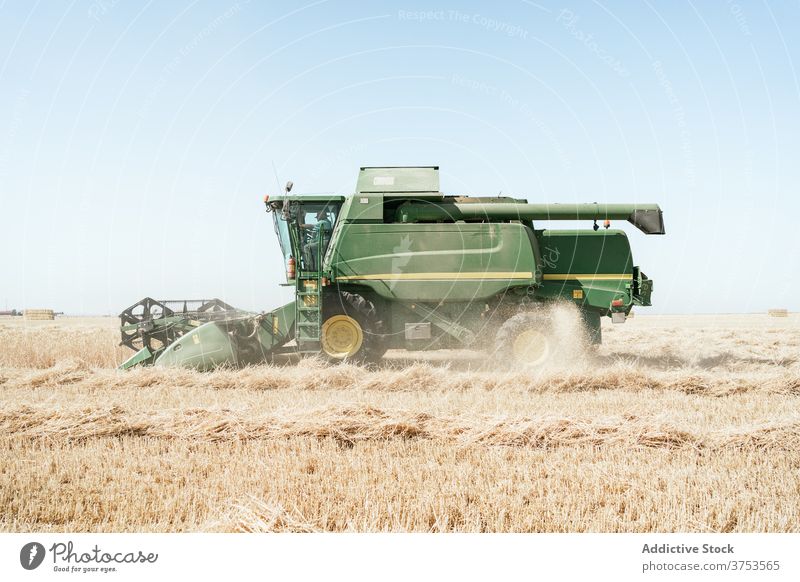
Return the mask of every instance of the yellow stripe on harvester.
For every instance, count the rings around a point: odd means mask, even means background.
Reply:
[[[590,280],[628,280],[632,279],[632,274],[543,274],[543,280],[581,280],[585,279]]]
[[[359,280],[453,280],[476,279],[480,280],[495,279],[533,279],[533,272],[425,272],[423,273],[397,273],[375,274],[368,274],[345,276],[339,276],[335,279],[342,281]]]
[[[346,276],[338,276],[337,280],[345,281],[356,280],[463,280],[474,279],[478,280],[497,279],[533,279],[533,272],[427,272],[423,273],[400,273],[366,274]],[[543,274],[543,280],[628,280],[632,279],[632,274]]]

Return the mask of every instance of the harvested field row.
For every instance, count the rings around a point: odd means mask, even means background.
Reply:
[[[330,365],[317,360],[306,360],[302,366],[258,366],[240,370],[219,370],[208,374],[181,369],[144,368],[123,372],[89,368],[85,363],[68,360],[44,370],[0,368],[0,386],[7,390],[63,386],[71,386],[83,390],[113,390],[165,386],[176,388],[199,388],[249,390],[318,390],[415,391],[422,388],[443,392],[474,390],[490,391],[511,388],[521,392],[540,393],[558,393],[624,390],[678,391],[682,393],[720,397],[751,392],[784,395],[800,395],[800,371],[775,369],[772,374],[736,372],[724,374],[701,371],[644,371],[631,364],[622,362],[590,371],[568,372],[545,371],[536,373],[524,370],[466,371],[445,364],[415,363],[404,367],[397,365],[371,369],[349,364]]]
[[[345,449],[335,439],[297,438],[274,440],[198,442],[130,437],[100,438],[77,442],[0,437],[4,458],[0,468],[0,531],[402,531],[537,532],[647,532],[692,531],[753,532],[800,531],[800,505],[791,501],[800,496],[800,457],[795,453],[769,455],[758,449],[681,449],[577,446],[542,449],[519,447],[457,447],[436,441],[413,440],[364,441]]]
[[[130,413],[121,408],[56,410],[26,407],[0,411],[0,433],[10,436],[74,441],[102,437],[136,437],[206,441],[284,439],[303,437],[334,440],[346,446],[365,441],[386,441],[392,439],[420,439],[440,441],[458,446],[512,446],[542,448],[577,445],[616,445],[672,448],[687,447],[715,449],[748,447],[757,449],[794,450],[800,448],[800,418],[767,422],[757,426],[713,431],[699,431],[689,426],[676,426],[660,423],[655,419],[630,416],[603,419],[589,418],[561,418],[433,416],[423,412],[400,410],[387,410],[361,405],[286,412],[276,415],[247,415],[227,410],[192,409],[149,413]]]

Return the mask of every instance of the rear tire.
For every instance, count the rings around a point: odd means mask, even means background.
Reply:
[[[516,314],[504,322],[497,333],[495,343],[495,351],[498,356],[505,357],[516,363],[528,366],[540,366],[552,357],[555,346],[552,337],[552,324],[549,317],[542,310]]]

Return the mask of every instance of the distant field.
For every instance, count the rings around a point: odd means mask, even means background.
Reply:
[[[131,353],[119,347],[116,318],[61,318],[49,323],[0,318],[0,531],[602,531],[701,531],[800,532],[800,317],[772,318],[765,315],[637,316],[623,325],[604,327],[605,343],[597,352],[581,352],[545,370],[528,370],[470,352],[391,353],[377,370],[315,362],[203,374],[188,371],[145,369],[121,373],[112,368]]]

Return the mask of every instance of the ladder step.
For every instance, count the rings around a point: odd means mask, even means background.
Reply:
[[[296,294],[297,300],[295,313],[296,317],[296,337],[298,353],[307,355],[318,354],[321,349],[321,323],[322,316],[321,312],[322,294],[321,275],[317,272],[298,271],[296,281]]]

